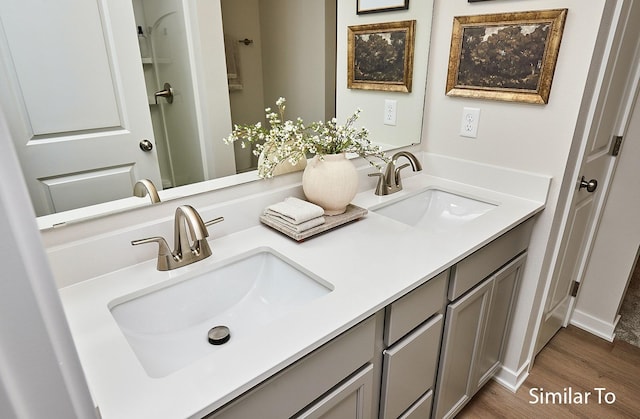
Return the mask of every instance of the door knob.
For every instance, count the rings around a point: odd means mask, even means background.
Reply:
[[[579,187],[579,190],[585,188],[586,188],[587,192],[591,193],[594,192],[597,188],[598,183],[596,179],[591,179],[590,181],[586,181],[585,177],[583,176],[582,176]]]
[[[164,83],[164,89],[159,91],[155,92],[154,96],[155,100],[155,104],[158,104],[158,97],[164,97],[169,104],[173,103],[174,96],[174,92],[172,86],[168,83]]]
[[[150,152],[153,148],[153,144],[148,139],[144,139],[140,141],[139,146],[142,151],[146,152]]]

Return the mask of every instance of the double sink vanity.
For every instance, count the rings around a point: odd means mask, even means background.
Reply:
[[[177,269],[159,272],[154,259],[116,269],[59,289],[71,331],[94,399],[104,418],[370,418],[453,417],[485,382],[500,368],[535,215],[543,209],[549,178],[425,154],[422,171],[404,179],[404,190],[387,196],[376,196],[370,188],[359,193],[352,203],[370,211],[362,219],[299,243],[257,222],[264,200],[232,201],[198,209],[205,219],[224,216],[225,222],[209,228],[210,257]],[[249,212],[254,214],[244,228],[217,235],[217,228]],[[215,326],[227,326],[231,338],[212,344],[206,334]],[[124,247],[139,231],[113,232]],[[302,196],[298,183],[277,193]]]

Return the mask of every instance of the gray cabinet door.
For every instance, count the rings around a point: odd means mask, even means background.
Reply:
[[[439,369],[434,412],[434,418],[451,417],[464,405],[470,396],[467,391],[470,375],[473,367],[472,362],[482,334],[483,318],[488,308],[492,286],[492,280],[485,280],[473,290],[448,306],[445,324],[445,332]]]
[[[474,367],[475,371],[470,384],[470,391],[471,395],[483,386],[493,375],[501,362],[503,348],[509,322],[511,309],[518,286],[520,275],[525,262],[526,254],[522,254],[491,277],[493,282],[490,305],[482,338],[482,344]]]

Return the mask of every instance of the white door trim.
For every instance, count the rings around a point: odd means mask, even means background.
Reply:
[[[0,385],[0,417],[39,418],[47,417],[74,418],[89,418],[97,416],[77,353],[69,330],[55,283],[44,250],[25,182],[20,173],[20,168],[4,117],[0,111],[0,176],[0,262],[3,276],[0,295]]]

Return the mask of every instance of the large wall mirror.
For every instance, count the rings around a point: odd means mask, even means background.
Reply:
[[[305,121],[322,120],[336,116],[341,120],[358,108],[363,109],[361,123],[371,131],[371,138],[389,149],[420,142],[432,8],[432,1],[412,2],[408,10],[357,16],[353,0],[63,0],[45,3],[33,0],[0,0],[0,81],[2,110],[7,119],[37,215],[72,214],[65,221],[83,217],[81,208],[131,197],[136,179],[150,178],[159,189],[171,189],[175,198],[186,185],[226,177],[225,185],[255,168],[256,160],[250,151],[224,144],[222,139],[230,133],[233,123],[252,123],[264,120],[264,107],[273,107],[277,97],[286,96],[288,118],[302,117]],[[413,91],[409,93],[358,91],[346,88],[346,27],[351,25],[410,19],[417,20]],[[398,101],[398,124],[392,127],[383,124],[384,100]]]

